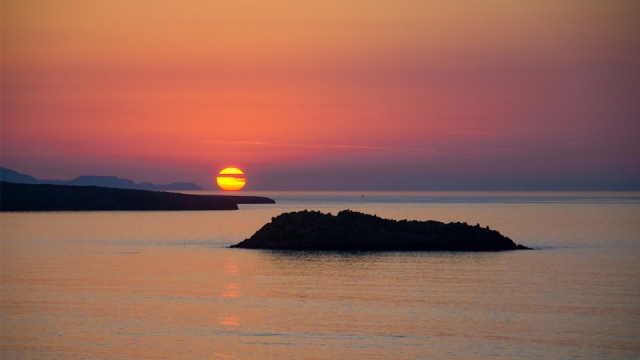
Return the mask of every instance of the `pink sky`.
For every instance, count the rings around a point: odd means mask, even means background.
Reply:
[[[206,188],[215,188],[215,173],[229,165],[245,170],[248,190],[389,190],[640,189],[640,3],[636,1],[298,1],[49,1],[2,1],[2,87],[1,166],[40,178],[69,179],[82,175],[108,175],[157,183],[192,181]]]

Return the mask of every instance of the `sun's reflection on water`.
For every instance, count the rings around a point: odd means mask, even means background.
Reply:
[[[239,288],[239,284],[233,283],[229,283],[224,285],[224,287],[225,291],[220,295],[223,297],[228,297],[232,298],[241,296],[240,295],[238,290]]]
[[[240,298],[240,285],[237,280],[239,273],[239,268],[234,258],[226,258],[223,267],[222,272],[224,276],[223,292],[219,296],[223,298]],[[223,313],[220,321],[220,325],[227,326],[232,326],[236,327],[241,325],[238,317],[227,312]]]
[[[222,319],[220,323],[220,324],[228,326],[240,326],[240,323],[237,317],[231,315],[225,314]]]

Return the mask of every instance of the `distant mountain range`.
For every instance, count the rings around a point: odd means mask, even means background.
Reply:
[[[34,184],[74,185],[81,186],[95,186],[126,189],[151,190],[181,190],[185,191],[194,190],[203,190],[203,188],[193,183],[178,182],[166,185],[158,185],[148,182],[138,184],[131,180],[119,178],[115,176],[81,176],[71,180],[40,180],[26,174],[22,174],[9,169],[0,167],[0,180],[13,183]]]

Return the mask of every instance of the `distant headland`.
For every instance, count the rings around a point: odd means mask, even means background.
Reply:
[[[106,187],[39,184],[22,184],[0,181],[0,211],[120,211],[143,210],[238,210],[238,204],[262,204],[275,203],[275,201],[266,197],[250,196],[204,195],[195,195],[156,191],[110,188]]]
[[[341,211],[335,216],[314,211],[304,211],[284,213],[274,218],[248,239],[230,247],[234,248],[290,250],[376,251],[487,251],[522,250],[530,248],[515,243],[495,230],[460,223],[445,223],[434,221],[423,221],[391,220],[348,210]]]
[[[71,180],[40,180],[26,174],[22,174],[10,169],[0,167],[0,180],[13,183],[36,184],[68,185],[81,186],[96,186],[114,188],[161,191],[166,190],[195,191],[204,189],[193,183],[178,182],[165,185],[158,185],[148,182],[140,183],[136,183],[132,180],[119,178],[115,176],[90,176],[84,175]]]

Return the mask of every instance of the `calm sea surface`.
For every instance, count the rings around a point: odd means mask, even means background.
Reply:
[[[334,358],[393,359],[438,358],[640,358],[640,193],[265,193],[244,193],[273,197],[277,205],[243,205],[239,211],[1,213],[0,218],[1,259],[0,358],[5,359],[325,359]],[[415,252],[367,253],[337,253],[288,252],[229,249],[230,245],[247,238],[278,213],[304,209],[332,212],[349,209],[395,219],[458,221],[487,226],[537,251],[486,253]]]

